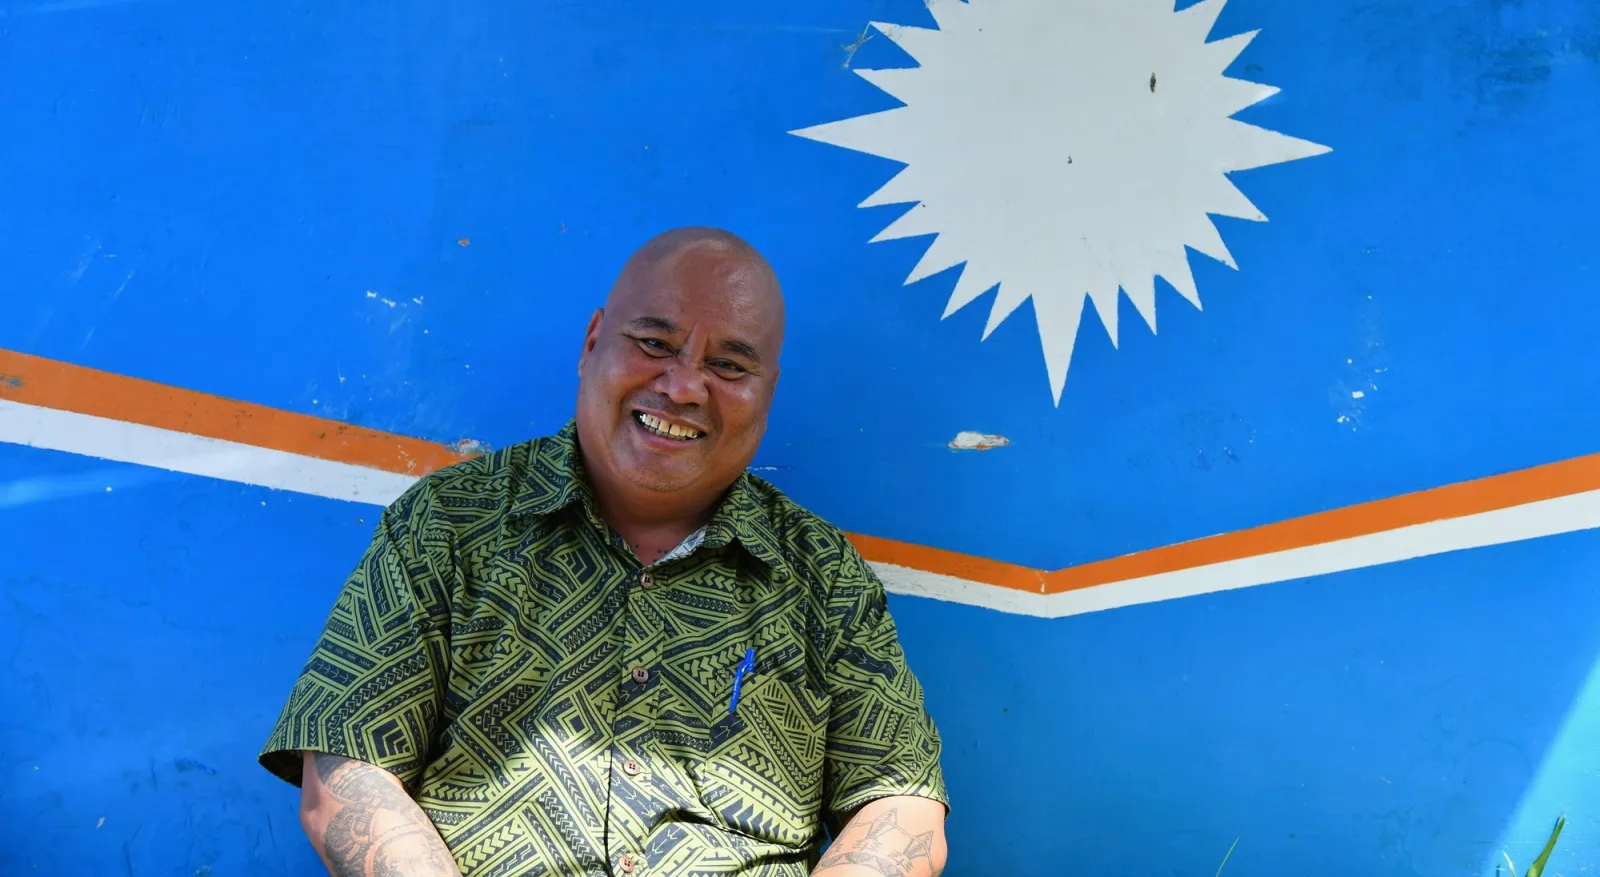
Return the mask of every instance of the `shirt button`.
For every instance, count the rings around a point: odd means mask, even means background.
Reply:
[[[636,776],[642,772],[642,766],[636,760],[628,759],[623,764],[623,770],[629,776]]]
[[[620,870],[624,873],[629,874],[633,873],[636,867],[637,863],[633,856],[625,855],[620,858],[619,863]]]
[[[640,685],[644,685],[649,681],[650,673],[645,667],[634,667],[631,672],[631,676],[634,682]]]
[[[647,590],[653,587],[654,583],[653,576],[647,571],[642,571],[639,579],[641,587]]]

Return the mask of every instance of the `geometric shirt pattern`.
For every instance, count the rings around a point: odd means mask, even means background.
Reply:
[[[465,876],[690,875],[697,877],[805,877],[814,866],[825,836],[862,804],[885,795],[916,795],[947,803],[938,733],[924,707],[922,688],[907,667],[880,581],[842,533],[748,472],[731,487],[694,546],[647,567],[595,513],[571,421],[559,433],[502,449],[426,475],[382,513],[372,541],[347,580],[259,758],[265,768],[298,786],[304,749],[366,761],[396,774],[435,824]],[[740,670],[751,648],[755,666]]]

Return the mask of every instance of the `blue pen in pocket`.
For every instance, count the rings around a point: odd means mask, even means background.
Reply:
[[[754,672],[755,667],[756,653],[754,647],[749,647],[743,659],[736,668],[732,695],[728,712],[733,713],[739,700],[744,676]]]

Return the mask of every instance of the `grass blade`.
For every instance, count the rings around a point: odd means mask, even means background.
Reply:
[[[1235,841],[1231,845],[1217,871],[1218,877],[1220,877],[1221,873],[1232,853],[1236,847],[1240,839],[1236,837]]]
[[[1541,877],[1547,861],[1551,855],[1566,821],[1563,814],[1556,822],[1553,830],[1542,851],[1535,861],[1529,867],[1526,877]]]

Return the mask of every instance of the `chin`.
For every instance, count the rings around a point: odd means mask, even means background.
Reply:
[[[698,478],[698,474],[685,475],[677,473],[665,473],[653,468],[639,468],[629,473],[629,480],[640,489],[656,493],[668,494],[684,490],[694,485]]]

